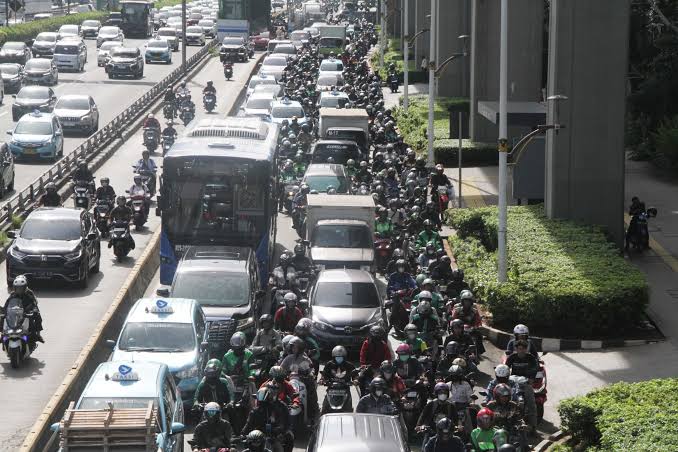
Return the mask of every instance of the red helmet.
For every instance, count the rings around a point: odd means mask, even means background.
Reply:
[[[401,343],[397,348],[396,350],[396,354],[401,355],[407,355],[411,354],[411,349],[409,345],[405,343]]]
[[[494,420],[494,415],[493,411],[488,408],[482,408],[477,414],[477,420],[478,426],[482,429],[487,429],[491,428]]]

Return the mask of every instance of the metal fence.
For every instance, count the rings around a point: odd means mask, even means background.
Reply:
[[[71,152],[64,156],[27,187],[9,199],[4,206],[0,218],[0,229],[5,229],[11,222],[12,216],[17,215],[22,216],[30,212],[44,189],[45,184],[52,181],[61,189],[69,180],[70,176],[75,169],[77,160],[84,159],[89,162],[99,155],[115,138],[122,138],[122,131],[131,124],[157,99],[163,94],[165,90],[179,80],[191,69],[209,54],[211,48],[217,44],[218,40],[214,39],[187,60],[185,70],[182,66],[178,67],[135,101],[130,106],[93,134]]]

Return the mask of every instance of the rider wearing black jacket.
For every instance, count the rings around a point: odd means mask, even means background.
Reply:
[[[242,435],[246,435],[253,430],[268,431],[272,437],[278,439],[281,443],[285,452],[291,452],[293,445],[294,438],[290,430],[288,409],[286,405],[278,399],[274,385],[269,384],[264,387],[260,388],[257,393],[257,406],[250,412],[246,423],[241,433]]]
[[[6,313],[7,301],[13,298],[17,298],[21,300],[25,315],[26,314],[32,313],[33,315],[30,321],[29,330],[31,333],[31,340],[44,343],[45,342],[40,333],[43,329],[42,324],[42,319],[39,311],[37,299],[32,291],[27,286],[27,279],[23,275],[19,275],[14,279],[13,286],[13,290],[10,294],[2,310],[3,317]]]
[[[230,445],[230,441],[232,434],[232,429],[230,423],[226,420],[222,419],[219,403],[211,402],[205,406],[203,421],[199,423],[196,427],[193,435],[192,446],[199,449],[216,447],[217,448],[228,448]]]

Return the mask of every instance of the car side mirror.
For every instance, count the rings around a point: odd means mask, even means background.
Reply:
[[[89,234],[88,232],[86,239],[92,241],[90,240],[95,240],[97,238],[97,234],[92,232],[91,232]]]
[[[184,424],[179,422],[172,422],[171,427],[171,435],[174,435],[179,434],[184,432],[186,428]]]
[[[309,300],[307,299],[303,299],[299,300],[299,305],[303,306],[308,307],[309,303]]]
[[[60,430],[60,423],[58,422],[50,425],[50,430],[53,432],[59,432]]]
[[[7,135],[11,135],[13,134],[13,130],[7,130]]]
[[[201,353],[207,351],[209,346],[209,343],[205,341],[204,341],[200,343],[200,348],[199,348]]]
[[[6,232],[6,236],[11,239],[15,239],[17,236],[16,231],[14,230],[10,230]]]
[[[55,132],[55,136],[60,136],[62,135],[62,131],[58,130],[56,131]]]
[[[116,344],[117,343],[113,340],[109,339],[105,341],[106,345],[112,349],[114,349]]]
[[[169,288],[165,287],[161,287],[157,289],[156,290],[156,295],[160,296],[161,297],[169,297],[170,295],[170,293]]]

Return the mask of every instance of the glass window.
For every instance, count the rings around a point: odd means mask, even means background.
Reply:
[[[165,417],[166,427],[168,431],[170,429],[174,418],[175,396],[172,390],[171,384],[169,382],[166,377],[163,387],[163,404]]]
[[[172,286],[172,297],[183,298],[192,298],[196,300],[203,306],[227,306],[232,307],[248,305],[250,289],[249,283],[244,273],[230,273],[215,271],[204,271],[199,272],[178,272]]]
[[[342,176],[341,177],[332,175],[317,175],[312,176],[307,176],[304,181],[307,183],[311,190],[316,190],[319,192],[323,192],[327,191],[328,187],[331,186],[336,189],[338,193],[346,193],[348,189],[348,182],[346,178]]]
[[[365,226],[355,225],[319,225],[313,230],[312,242],[315,247],[336,248],[371,248],[372,244],[370,241],[368,231]]]
[[[321,282],[317,284],[312,305],[326,307],[355,308],[375,308],[380,306],[378,293],[376,287],[373,283],[332,282]]]
[[[167,41],[163,40],[158,40],[160,41],[152,41],[148,43],[148,48],[152,48],[167,49],[168,45]]]
[[[105,397],[107,398],[84,397],[81,402],[78,408],[85,409],[103,409],[107,408],[109,402],[113,404],[114,408],[118,408],[122,409],[129,408],[146,408],[149,402],[153,401],[154,407],[158,404],[154,398],[145,397],[127,398]]]
[[[196,329],[196,334],[201,341],[204,340],[205,328],[205,318],[203,313],[200,308],[196,307],[195,321],[196,323],[195,327]]]
[[[89,98],[60,98],[56,104],[55,109],[85,110],[88,110],[90,106]]]
[[[3,49],[18,50],[23,50],[25,45],[26,44],[19,42],[6,42],[2,47]]]
[[[136,58],[137,56],[137,50],[135,49],[117,48],[111,52],[113,57],[124,58]]]
[[[70,45],[58,44],[55,49],[55,53],[58,54],[71,55],[78,54],[79,52],[79,47],[76,45]]]
[[[269,98],[250,98],[247,103],[246,108],[251,109],[270,109],[271,103],[271,99]]]
[[[119,349],[124,350],[136,351],[141,350],[164,352],[186,352],[191,351],[196,347],[196,342],[192,326],[191,324],[183,323],[161,322],[129,322],[125,326],[121,334],[119,342]]]
[[[271,116],[275,118],[291,118],[296,115],[299,119],[305,117],[303,108],[299,106],[275,106],[271,112]]]
[[[52,33],[41,33],[36,37],[36,41],[56,42],[57,40],[57,35]]]
[[[18,74],[20,69],[20,66],[12,64],[3,64],[1,65],[0,66],[0,72],[4,75],[14,76]]]
[[[51,69],[51,60],[36,58],[28,61],[25,66],[25,71],[36,70],[47,70]]]
[[[343,71],[343,64],[339,61],[329,61],[325,60],[321,63],[319,71],[338,71],[340,72]]]
[[[82,25],[85,26],[92,27],[96,27],[100,25],[100,22],[95,20],[85,20]]]
[[[14,134],[39,135],[52,135],[53,130],[51,122],[42,121],[38,122],[28,121],[19,121],[14,131]]]

